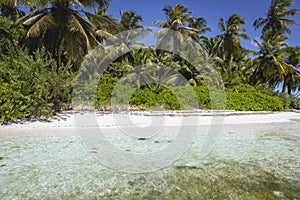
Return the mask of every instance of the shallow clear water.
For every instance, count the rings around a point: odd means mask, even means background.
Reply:
[[[286,123],[279,124],[225,125],[223,131],[213,149],[205,158],[199,157],[199,148],[203,143],[203,138],[209,127],[202,127],[194,142],[181,158],[170,166],[163,169],[148,173],[140,173],[136,174],[120,172],[103,166],[94,156],[95,150],[85,148],[76,133],[57,136],[52,134],[32,137],[21,136],[17,137],[0,137],[0,199],[134,199],[279,199],[300,199],[300,123]],[[124,150],[140,152],[149,151],[153,148],[160,148],[172,142],[172,132],[174,128],[170,127],[165,134],[146,140],[135,140],[130,142],[118,134],[109,136],[110,141]]]

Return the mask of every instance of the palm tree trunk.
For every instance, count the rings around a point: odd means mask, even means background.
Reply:
[[[54,57],[55,55],[57,65],[56,72],[59,73],[59,69],[62,65],[62,51],[61,47],[62,45],[62,41],[63,27],[62,24],[58,30],[57,35],[57,40],[55,46],[54,53]],[[54,107],[56,112],[60,110],[62,105],[62,97],[60,85],[60,80],[58,75],[58,79],[56,84],[56,88],[54,94],[53,101],[54,103]]]
[[[292,91],[292,85],[289,84],[288,87],[288,95],[291,95]]]
[[[59,31],[58,34],[58,38],[56,44],[55,51],[55,55],[58,69],[62,64],[62,60],[61,45],[62,39],[61,35],[61,31]]]
[[[280,92],[284,93],[285,92],[286,84],[286,80],[284,80],[282,88],[282,91]]]
[[[226,57],[226,63],[229,73],[229,79],[231,82],[232,74],[232,70],[231,66],[233,58],[232,54],[230,53],[228,57],[227,59]]]
[[[56,57],[57,67],[57,72],[60,66],[61,68],[62,62],[62,48],[61,50],[62,45],[63,33],[64,27],[62,23],[58,29],[57,36],[57,40],[55,46],[54,53],[55,59]]]

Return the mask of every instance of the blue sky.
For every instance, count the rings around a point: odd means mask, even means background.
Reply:
[[[157,27],[157,25],[153,25],[152,21],[156,19],[164,20],[165,18],[162,8],[167,5],[183,4],[189,7],[189,11],[193,11],[193,16],[198,17],[203,17],[207,20],[208,26],[212,28],[212,32],[205,34],[210,37],[219,34],[219,31],[217,25],[220,17],[227,19],[230,15],[235,13],[239,14],[246,19],[246,25],[243,27],[247,28],[247,34],[249,34],[252,40],[260,37],[261,31],[260,29],[255,31],[252,25],[255,20],[259,17],[265,17],[271,0],[183,0],[181,1],[167,0],[112,0],[111,5],[106,13],[112,14],[119,20],[119,9],[135,11],[138,14],[143,15],[144,19],[143,25],[147,27]],[[288,44],[295,46],[300,46],[300,14],[290,18],[296,21],[299,25],[291,25],[292,34],[289,37]],[[251,43],[251,41],[242,41],[242,44],[248,48],[255,49],[255,48]],[[289,8],[295,8],[300,10],[300,0],[294,0],[294,4]]]

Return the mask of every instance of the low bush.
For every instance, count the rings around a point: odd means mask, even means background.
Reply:
[[[161,108],[173,110],[178,110],[182,109],[181,105],[178,99],[172,90],[164,86],[160,86],[158,89],[154,86],[153,88],[138,89],[134,91],[130,99],[129,104],[142,107],[149,108],[159,109]]]
[[[234,110],[256,111],[282,111],[284,108],[283,102],[281,101],[280,97],[276,96],[271,96],[264,93],[262,93],[258,91],[253,87],[249,85],[245,84],[241,85],[240,85],[229,88],[226,90],[227,104],[227,109]]]
[[[128,104],[145,108],[156,107],[160,105],[165,109],[189,109],[193,108],[208,109],[223,109],[249,111],[281,111],[285,108],[281,97],[270,95],[260,92],[252,86],[248,85],[239,85],[228,88],[226,90],[222,90],[214,88],[209,88],[206,86],[198,86],[194,87],[190,86],[180,86],[169,88],[165,86],[160,86],[159,90],[151,89],[147,87],[143,89],[138,89],[133,92],[129,92],[133,89],[128,86],[124,85],[117,88],[124,92],[117,92],[117,96],[113,93],[115,85],[115,83],[108,83],[99,86],[96,100],[97,104],[111,102],[111,99],[118,99],[114,101],[114,105],[124,105]],[[110,85],[108,88],[106,84]]]

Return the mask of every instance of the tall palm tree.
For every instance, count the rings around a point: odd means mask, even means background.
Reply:
[[[191,23],[195,18],[192,16],[191,15],[192,12],[188,11],[188,7],[184,5],[178,4],[177,3],[174,7],[170,6],[165,6],[163,9],[164,12],[166,16],[166,21],[158,20],[154,20],[153,22],[154,24],[158,24],[163,28],[169,28],[175,30],[185,31],[189,30],[188,27],[184,26],[188,23]]]
[[[291,20],[286,17],[297,15],[298,11],[299,10],[295,9],[287,10],[288,7],[292,5],[293,1],[291,0],[272,0],[267,15],[267,17],[262,17],[255,20],[253,26],[257,29],[261,27],[263,27],[262,31],[265,32],[269,30],[270,30],[274,33],[281,33],[279,34],[291,33],[291,31],[288,27],[288,25],[294,24],[298,24],[293,20]]]
[[[262,37],[264,41],[260,42],[254,39],[254,43],[258,46],[259,50],[255,54],[258,56],[253,59],[254,70],[251,79],[252,84],[260,83],[264,83],[274,87],[283,81],[285,76],[293,71],[293,66],[285,61],[286,56],[288,56],[288,52],[290,51],[290,47],[288,47],[285,41],[287,37],[281,34],[275,34],[271,31],[267,31],[269,32],[264,32]]]
[[[87,52],[92,49],[92,47],[98,44],[98,42],[94,35],[94,28],[92,24],[84,18],[84,8],[93,8],[104,7],[108,5],[110,1],[106,0],[74,1],[76,0],[54,0],[50,2],[40,2],[36,4],[33,2],[30,6],[32,7],[33,11],[18,20],[16,24],[23,24],[28,30],[26,35],[26,39],[35,38],[41,40],[43,45],[50,51],[57,62],[58,66],[61,66],[64,57],[66,57],[78,66]]]
[[[216,36],[217,43],[215,47],[216,51],[220,54],[219,57],[225,59],[226,63],[227,68],[228,67],[229,74],[230,78],[232,74],[231,65],[232,61],[243,51],[243,47],[242,47],[240,42],[240,38],[247,39],[251,38],[244,32],[246,32],[246,28],[240,27],[245,24],[245,19],[241,17],[241,16],[237,14],[232,14],[234,15],[229,16],[228,20],[224,21],[224,18],[221,17],[219,20],[219,25],[218,23],[219,28],[222,33]]]
[[[178,4],[173,7],[171,6],[167,6],[163,8],[166,18],[165,20],[154,20],[153,23],[159,25],[162,29],[157,32],[156,36],[158,39],[157,47],[166,50],[168,50],[173,53],[170,59],[171,63],[169,64],[174,70],[178,72],[177,75],[173,75],[169,77],[172,81],[176,80],[180,77],[183,77],[187,80],[194,85],[200,84],[205,79],[210,76],[205,76],[206,74],[211,72],[211,66],[207,64],[203,57],[206,52],[202,51],[199,48],[198,42],[203,45],[207,41],[205,37],[200,35],[210,30],[204,18],[197,18],[191,15],[193,13],[188,10],[188,6]],[[187,62],[179,57],[188,58],[193,64]],[[162,75],[165,77],[169,76],[169,72],[167,71]],[[202,63],[202,66],[197,64]]]

